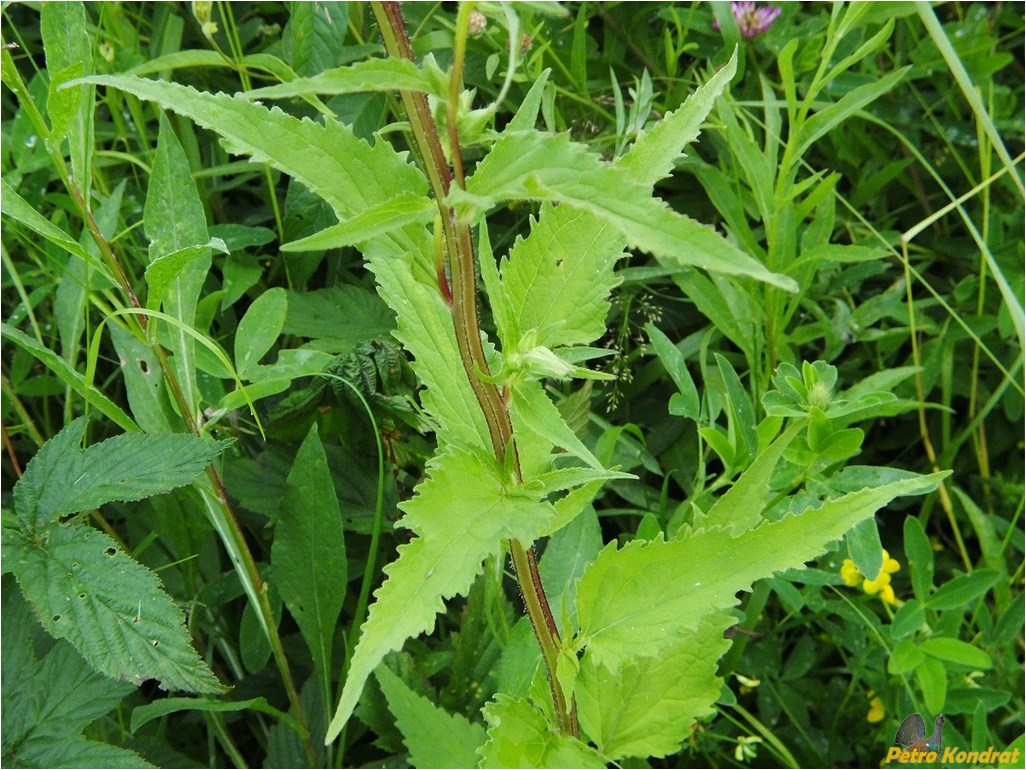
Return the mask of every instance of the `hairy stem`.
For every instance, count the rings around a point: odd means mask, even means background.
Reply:
[[[519,480],[520,472],[510,419],[500,392],[495,386],[482,380],[477,373],[490,375],[482,344],[477,309],[475,257],[469,223],[461,222],[445,200],[454,181],[424,94],[418,92],[400,91],[400,96],[411,127],[414,143],[430,182],[439,211],[449,259],[452,296],[451,306],[456,339],[463,366],[487,424],[495,457],[503,463],[507,446],[513,447],[515,471]],[[555,676],[560,640],[537,570],[533,551],[514,539],[510,544],[511,555],[525,607],[540,646],[561,731],[568,734],[578,735],[576,709],[567,703]],[[397,2],[373,2],[372,6],[388,55],[413,61],[413,53],[399,6]],[[458,82],[450,91],[449,120],[449,136],[453,158],[459,157],[459,148],[454,124],[459,87]],[[462,185],[462,169],[460,165],[455,184]],[[457,62],[454,74],[460,71],[462,62]]]

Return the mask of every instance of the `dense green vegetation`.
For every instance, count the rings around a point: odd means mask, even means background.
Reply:
[[[222,3],[6,3],[2,9],[3,439],[2,752],[7,767],[879,766],[894,743],[928,742],[937,717],[945,748],[1023,752],[1023,450],[1023,9],[1013,4],[809,3],[757,8],[745,3]]]

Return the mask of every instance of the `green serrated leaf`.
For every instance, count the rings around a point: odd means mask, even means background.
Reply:
[[[626,241],[615,227],[586,212],[563,206],[555,207],[547,204],[542,206],[538,219],[532,222],[530,236],[516,240],[508,255],[501,263],[503,295],[508,303],[508,314],[498,314],[499,336],[506,347],[515,346],[524,332],[535,330],[538,344],[550,348],[588,343],[603,335],[608,308],[607,297],[618,282],[613,273],[613,265],[624,253]]]
[[[70,749],[86,749],[82,756],[104,759],[93,767],[151,767],[136,754],[121,748],[84,740],[81,735],[83,728],[112,710],[134,688],[129,684],[116,682],[92,670],[66,642],[57,642],[40,662],[35,657],[32,637],[38,627],[25,600],[9,576],[4,581],[2,614],[4,623],[3,648],[0,664],[2,671],[4,706],[2,713],[3,763],[14,765],[13,757],[17,755],[17,765],[23,767],[58,767],[85,766]]]
[[[282,251],[316,251],[355,245],[407,224],[431,222],[437,209],[436,204],[424,195],[403,194],[368,209],[345,221],[309,236],[282,245]]]
[[[734,538],[728,529],[711,529],[690,533],[684,541],[633,541],[619,550],[611,543],[588,568],[578,586],[579,638],[598,663],[614,671],[632,658],[657,654],[687,630],[694,630],[708,613],[736,605],[736,592],[749,589],[753,581],[815,558],[833,541],[897,496],[926,493],[946,474],[933,474],[851,493],[810,510],[762,526]]]
[[[273,582],[297,624],[311,652],[322,693],[326,702],[331,699],[332,653],[336,626],[346,592],[348,571],[341,514],[326,456],[314,423],[300,448],[287,479],[271,551]]]
[[[433,266],[433,246],[427,233],[421,228],[418,233],[419,243],[409,251],[401,251],[397,244],[378,239],[367,245],[366,256],[380,286],[380,292],[398,316],[398,329],[394,335],[414,358],[413,368],[425,388],[421,395],[422,406],[437,420],[436,430],[440,444],[453,443],[465,448],[479,447],[491,453],[491,440],[488,428],[463,366],[456,340],[451,311],[439,292]]]
[[[730,60],[703,85],[690,94],[681,107],[665,116],[637,138],[628,152],[617,161],[617,165],[629,171],[635,179],[650,185],[669,175],[673,168],[674,162],[681,154],[685,146],[697,139],[702,125],[719,96],[734,77],[737,64],[737,47]]]
[[[396,724],[403,735],[403,741],[410,753],[410,762],[414,767],[427,768],[461,768],[476,767],[478,762],[477,749],[485,743],[487,736],[483,726],[471,722],[460,714],[450,714],[434,703],[413,691],[409,686],[386,666],[381,664],[376,670],[375,674],[388,703],[389,709],[396,719]]]
[[[768,271],[763,265],[734,246],[712,229],[670,209],[660,200],[651,196],[649,187],[638,181],[626,170],[603,163],[582,145],[572,143],[567,136],[549,136],[531,131],[502,135],[466,183],[466,190],[454,186],[447,199],[463,219],[469,220],[503,200],[524,199],[565,203],[571,207],[585,211],[614,226],[634,246],[675,264],[696,266],[707,270],[751,277],[794,291],[798,287],[792,279]]]
[[[75,420],[44,445],[29,464],[22,479],[15,486],[15,507],[19,520],[28,531],[57,517],[101,506],[109,502],[138,500],[164,493],[191,482],[219,455],[230,445],[232,441],[212,441],[184,434],[125,434],[108,439],[83,450],[78,447],[89,419],[83,417]]]
[[[604,756],[611,760],[627,757],[662,757],[676,752],[698,718],[710,712],[721,691],[722,681],[717,675],[718,660],[731,644],[722,634],[736,620],[728,613],[719,613],[703,620],[696,632],[670,646],[657,656],[642,658],[624,665],[616,675],[594,662],[593,657],[585,653],[577,688],[579,714],[582,728]]]
[[[696,527],[722,526],[732,528],[737,532],[747,531],[755,527],[763,520],[762,515],[770,499],[770,490],[773,471],[785,451],[803,427],[800,422],[791,426],[768,447],[759,454],[752,463],[724,495],[718,498],[711,508],[703,515],[696,517]]]
[[[157,679],[164,688],[206,693],[224,692],[224,688],[191,647],[183,612],[161,588],[156,575],[127,556],[110,537],[81,523],[62,524],[52,522],[9,537],[11,568],[45,628],[56,638],[69,640],[94,669],[111,677],[139,684],[148,679]]]
[[[510,486],[499,476],[497,464],[491,459],[450,446],[430,461],[427,480],[418,487],[418,495],[401,506],[406,514],[401,524],[418,534],[413,541],[399,548],[399,558],[384,569],[389,578],[377,591],[354,654],[336,713],[328,730],[328,741],[335,739],[350,715],[369,676],[388,652],[398,649],[406,639],[431,629],[445,599],[466,591],[479,571],[485,558],[500,553],[507,538],[532,542],[556,514],[554,507],[522,489]]]
[[[277,99],[319,94],[334,95],[364,92],[393,92],[399,90],[426,92],[443,99],[448,97],[447,89],[440,92],[432,86],[435,82],[411,61],[404,59],[382,59],[378,58],[324,71],[310,77],[300,78],[288,82],[249,91],[244,96],[253,99]]]
[[[339,346],[346,351],[359,343],[389,335],[396,325],[393,314],[381,299],[371,291],[361,287],[345,285],[332,287],[311,292],[287,292],[288,312],[283,330],[285,334],[316,339],[330,338],[338,341]]]
[[[210,94],[182,85],[127,76],[95,76],[86,81],[121,89],[143,99],[157,102],[220,134],[229,153],[251,155],[254,161],[268,163],[290,175],[325,199],[341,217],[348,217],[404,193],[426,195],[427,185],[423,175],[385,142],[379,141],[372,147],[339,122],[330,120],[323,124],[290,116],[278,109],[265,107],[223,94]]]
[[[341,45],[346,35],[349,17],[347,5],[312,4],[299,2],[289,6],[289,21],[283,36],[283,42],[288,53],[288,58],[296,72],[304,75],[319,72],[343,62],[345,48]]]
[[[605,759],[593,749],[577,739],[557,733],[550,726],[544,715],[528,702],[498,695],[495,701],[485,706],[484,713],[489,724],[488,741],[480,750],[481,757],[480,768],[603,768],[607,766]]]

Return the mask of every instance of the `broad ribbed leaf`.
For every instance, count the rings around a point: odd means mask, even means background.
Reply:
[[[552,505],[503,480],[495,462],[478,452],[472,453],[449,447],[430,461],[427,480],[418,487],[418,495],[401,506],[407,514],[400,523],[418,536],[411,542],[399,548],[399,558],[384,569],[388,578],[375,594],[376,599],[363,626],[337,710],[326,735],[332,741],[351,714],[367,679],[388,652],[398,649],[406,639],[433,628],[436,614],[444,609],[443,600],[467,591],[486,557],[501,553],[503,540],[516,538],[530,543],[557,513]]]
[[[471,722],[461,714],[451,714],[423,696],[416,693],[386,666],[382,665],[376,671],[376,676],[409,752],[411,766],[421,768],[476,768],[478,761],[477,749],[485,743],[487,735],[483,726]]]
[[[426,194],[427,184],[422,174],[386,142],[379,141],[372,147],[341,123],[331,120],[323,124],[307,119],[297,119],[281,111],[221,93],[211,94],[173,83],[126,76],[96,76],[87,81],[120,89],[189,117],[201,126],[214,130],[223,137],[226,149],[231,153],[250,155],[254,161],[268,163],[292,176],[326,200],[342,219],[395,197],[401,193]]]
[[[151,768],[155,766],[144,760],[139,754],[130,750],[86,738],[80,735],[55,739],[49,736],[28,741],[20,747],[17,756],[17,764],[4,764],[10,767],[60,768],[81,768],[85,769],[100,768]]]
[[[32,639],[37,627],[29,607],[16,587],[13,578],[4,578],[3,599],[3,635],[0,659],[4,705],[2,712],[2,762],[11,767],[149,767],[140,756],[124,749],[84,740],[81,735],[83,728],[112,709],[134,688],[128,684],[116,682],[92,670],[80,656],[65,642],[54,644],[41,662],[35,658]],[[80,756],[71,750],[86,749]]]
[[[158,142],[144,208],[144,228],[149,241],[149,258],[151,263],[188,247],[204,244],[210,240],[206,225],[206,215],[185,153],[166,117],[161,115]],[[165,312],[189,327],[194,327],[199,296],[212,263],[210,249],[203,249],[181,265],[175,276],[161,293]],[[171,361],[184,399],[190,409],[197,409],[201,400],[198,387],[194,340],[180,324],[169,324],[166,330],[173,342],[174,355]]]
[[[281,333],[286,320],[288,306],[286,290],[280,287],[273,287],[263,292],[255,299],[239,322],[236,331],[234,350],[235,354],[235,364],[241,377],[251,378],[260,360],[271,348]]]
[[[489,724],[488,741],[480,750],[481,758],[480,767],[489,768],[603,768],[608,765],[601,755],[578,739],[555,732],[550,726],[546,717],[529,702],[500,695],[495,700],[485,706],[484,713]]]
[[[447,198],[465,220],[472,219],[502,201],[516,199],[560,202],[589,213],[613,225],[633,247],[648,251],[664,260],[684,266],[696,266],[707,270],[752,277],[790,290],[797,290],[793,279],[770,272],[759,262],[742,252],[712,229],[670,209],[660,200],[651,196],[650,188],[625,169],[605,164],[582,145],[573,143],[565,135],[551,136],[533,132],[521,132],[502,135],[467,182],[466,190],[454,187]]]
[[[162,589],[156,575],[127,556],[109,536],[80,523],[62,525],[53,521],[28,532],[6,533],[8,564],[44,626],[55,637],[69,640],[93,668],[109,676],[139,684],[148,679],[158,679],[163,688],[212,693],[225,691],[191,646],[183,612]]]
[[[80,2],[66,2],[41,7],[39,24],[52,88],[47,104],[47,110],[53,130],[47,140],[59,152],[65,138],[67,139],[72,175],[80,192],[86,199],[90,199],[92,179],[92,161],[94,149],[94,88],[80,85],[58,90],[60,80],[73,71],[88,75],[94,71],[92,46],[88,31],[84,4]]]
[[[79,522],[60,524],[60,517],[118,500],[135,500],[162,493],[193,481],[228,444],[180,434],[124,434],[83,449],[78,448],[89,420],[80,417],[43,445],[14,489],[15,512],[21,528],[5,533],[5,557],[44,626],[57,638],[67,638],[94,668],[112,677],[137,683],[150,678],[160,679],[164,687],[219,693],[223,688],[191,647],[182,612],[162,589],[156,575],[127,556],[113,539]]]
[[[897,496],[921,494],[931,490],[947,474],[941,473],[904,480],[849,494],[810,510],[762,526],[735,537],[728,529],[714,528],[688,534],[685,539],[672,541],[634,541],[619,549],[611,542],[588,568],[578,586],[579,637],[596,662],[616,672],[626,662],[639,656],[653,656],[680,638],[680,634],[697,628],[702,619],[712,612],[736,605],[736,592],[749,589],[753,581],[816,558],[832,542]]]
[[[282,35],[283,53],[296,72],[302,75],[309,75],[346,62],[347,47],[342,45],[347,30],[349,19],[349,4],[297,3],[289,6],[289,21]]]
[[[387,336],[395,326],[394,315],[374,292],[365,288],[351,285],[341,285],[309,292],[287,292],[288,310],[283,330],[284,334],[322,340],[326,338],[336,340],[342,349],[347,351],[358,344],[379,337]]]
[[[697,631],[678,640],[656,657],[641,658],[626,664],[615,674],[598,664],[586,653],[582,661],[576,689],[581,727],[606,758],[613,760],[628,757],[662,757],[676,752],[698,718],[710,712],[721,691],[722,681],[716,674],[719,659],[731,645],[722,634],[735,621],[729,614],[719,613],[702,621]]]
[[[83,450],[78,448],[89,418],[78,418],[45,444],[29,464],[23,477],[15,487],[15,509],[20,522],[29,531],[60,516],[98,507],[112,501],[134,501],[166,492],[192,482],[232,441],[212,441],[184,434],[125,434],[108,439]]]
[[[345,596],[347,583],[347,563],[341,514],[326,457],[315,422],[300,448],[287,479],[271,551],[273,583],[296,621],[311,652],[319,684],[326,700],[331,700],[331,664],[335,628]]]

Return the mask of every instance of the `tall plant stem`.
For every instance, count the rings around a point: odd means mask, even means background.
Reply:
[[[499,389],[479,378],[478,373],[490,374],[482,345],[477,307],[475,257],[469,223],[461,222],[445,201],[452,184],[463,185],[462,172],[454,178],[446,158],[424,94],[400,90],[400,96],[410,124],[415,147],[431,185],[441,218],[449,260],[452,289],[451,307],[457,344],[465,372],[487,423],[493,450],[500,463],[505,461],[507,452],[513,452],[513,466],[519,480],[520,470],[510,419]],[[575,707],[568,703],[555,677],[560,640],[537,570],[533,550],[512,539],[510,549],[516,576],[529,618],[540,646],[561,731],[575,736],[579,733]],[[371,2],[388,55],[413,61],[413,53],[399,5],[395,2]],[[460,156],[453,116],[450,117],[450,145],[454,158]],[[458,97],[459,83],[452,87],[450,98]],[[453,78],[462,67],[460,62],[455,65]],[[455,105],[450,104],[449,114],[455,116]]]

